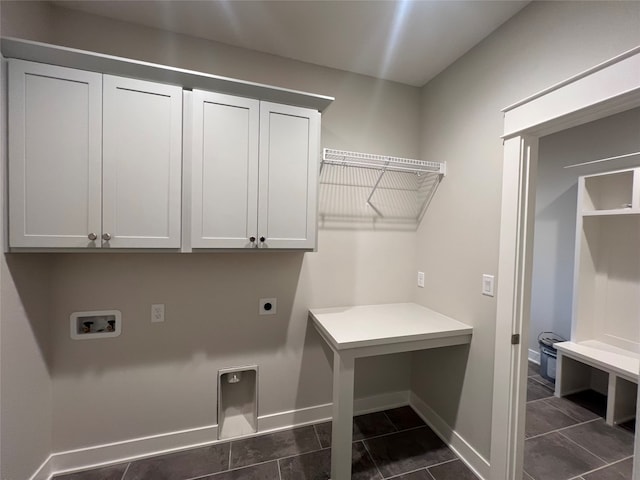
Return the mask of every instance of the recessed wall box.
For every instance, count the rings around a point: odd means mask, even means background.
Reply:
[[[121,312],[117,310],[108,310],[106,311],[95,311],[75,312],[70,315],[70,335],[72,339],[79,340],[104,338],[115,337],[119,336],[121,332]]]
[[[237,437],[257,432],[258,375],[258,366],[249,366],[230,368],[219,370],[218,375],[218,439],[224,439]]]

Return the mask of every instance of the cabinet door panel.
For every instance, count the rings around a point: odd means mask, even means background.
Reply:
[[[317,193],[319,145],[319,113],[312,110],[269,103],[261,102],[260,142],[259,225],[259,236],[263,236],[267,239],[263,247],[272,248],[316,248]]]
[[[9,65],[9,158],[10,247],[61,247],[80,248],[97,246],[88,237],[91,232],[100,237],[101,199],[100,185],[101,165],[101,93],[102,75],[94,73],[11,59]]]
[[[257,217],[257,187],[259,102],[255,100],[194,90],[192,168],[192,245],[196,248],[250,248],[255,245],[248,238],[256,237]]]
[[[179,248],[180,242],[181,190],[182,89],[179,87],[113,76],[104,75],[103,191],[103,232],[110,234],[111,240],[103,242],[103,246],[114,248]]]

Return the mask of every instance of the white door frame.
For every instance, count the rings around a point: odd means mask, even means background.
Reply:
[[[533,242],[536,169],[538,158],[538,141],[540,137],[640,106],[640,46],[504,109],[504,155],[496,330],[491,456],[491,480],[518,480],[522,478],[530,304]],[[636,432],[635,448],[634,480],[640,480],[640,432]],[[512,335],[519,335],[519,342],[512,346]]]

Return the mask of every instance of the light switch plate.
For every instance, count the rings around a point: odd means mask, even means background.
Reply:
[[[424,288],[425,284],[425,276],[424,272],[420,272],[419,270],[417,278],[417,283],[418,287]]]
[[[494,297],[494,277],[493,275],[483,274],[482,279],[482,294],[488,296]]]

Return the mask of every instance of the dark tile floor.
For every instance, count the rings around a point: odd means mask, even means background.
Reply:
[[[330,478],[330,454],[331,424],[326,422],[275,433],[237,440],[83,472],[55,476],[54,480],[325,480]],[[395,480],[478,480],[475,476],[435,434],[409,406],[355,417],[353,427],[352,480],[379,480],[391,478]],[[597,480],[601,477],[591,477],[586,480]]]
[[[524,479],[531,480],[631,480],[634,444],[635,421],[612,427],[605,424],[606,397],[591,391],[560,398],[553,397],[554,384],[539,376],[537,364],[529,364],[525,437]]]

